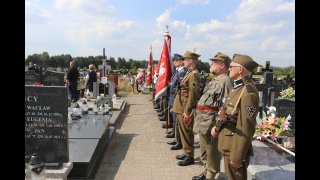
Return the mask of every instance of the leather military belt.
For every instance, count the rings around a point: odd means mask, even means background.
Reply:
[[[230,118],[228,118],[228,120],[226,124],[227,125],[231,126],[236,127],[237,121],[237,119],[232,117]]]
[[[196,105],[195,109],[200,110],[206,110],[214,112],[215,111],[219,111],[219,108],[217,107],[206,106]]]

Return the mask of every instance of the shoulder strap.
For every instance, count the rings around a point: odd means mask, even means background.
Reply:
[[[186,73],[186,74],[182,80],[181,82],[184,82],[186,78],[187,80],[187,76],[188,77],[192,74],[190,73],[194,70],[189,69]]]
[[[245,86],[244,86],[238,99],[234,107],[232,112],[230,113],[233,114],[238,104],[245,89],[246,89]]]

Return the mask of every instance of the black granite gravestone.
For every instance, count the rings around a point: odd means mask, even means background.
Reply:
[[[266,63],[265,68],[262,69],[263,75],[263,79],[264,81],[260,84],[255,84],[256,87],[258,91],[263,92],[263,94],[262,101],[264,110],[266,106],[271,106],[273,102],[270,101],[272,100],[271,98],[272,92],[280,92],[282,89],[282,85],[276,84],[273,81],[273,71],[274,70],[270,69],[270,61],[266,61]],[[276,98],[275,96],[274,98]]]
[[[276,110],[278,114],[278,116],[285,117],[287,117],[290,113],[291,119],[290,121],[289,119],[290,125],[289,127],[294,131],[295,129],[295,101],[286,99],[275,99],[275,104]]]
[[[70,162],[73,162],[73,168],[69,174],[67,179],[94,179],[97,170],[99,166],[105,150],[109,142],[112,131],[109,129],[108,125],[111,115],[97,115],[91,111],[89,111],[88,114],[82,116],[80,119],[69,124],[69,146]]]
[[[31,155],[35,153],[38,153],[44,163],[64,163],[69,161],[68,132],[67,115],[68,111],[67,100],[67,87],[61,87],[55,86],[51,87],[45,86],[32,86],[26,85],[25,88],[25,163],[29,162]]]
[[[35,73],[35,71],[31,70],[29,70],[25,72],[25,85],[31,85],[35,83],[41,83],[41,79],[39,74]]]
[[[47,70],[43,76],[43,84],[46,86],[64,86],[64,74],[63,72],[59,72],[51,71]]]

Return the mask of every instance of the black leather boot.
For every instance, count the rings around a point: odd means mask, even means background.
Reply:
[[[172,134],[168,134],[167,133],[166,138],[174,138],[174,135]]]
[[[206,174],[207,173],[203,172],[201,174],[197,176],[193,176],[192,179],[193,180],[205,180],[206,178]]]
[[[194,157],[192,156],[187,156],[181,161],[180,161],[176,163],[180,166],[186,166],[194,164]]]
[[[181,160],[182,160],[187,156],[184,154],[180,154],[182,155],[176,155],[176,159]]]
[[[178,142],[177,143],[169,149],[173,150],[177,150],[182,149],[182,144]]]
[[[168,141],[167,144],[172,145],[174,145],[178,143],[174,140],[170,141]]]

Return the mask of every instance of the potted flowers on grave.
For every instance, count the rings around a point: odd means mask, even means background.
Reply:
[[[289,121],[291,118],[291,116],[286,117],[277,117],[276,114],[276,108],[272,106],[268,108],[267,114],[262,117],[261,119],[259,115],[258,115],[256,120],[257,122],[255,131],[255,135],[256,139],[264,141],[265,139],[266,138],[278,144],[281,144],[283,139],[290,130],[289,125],[290,125]]]

